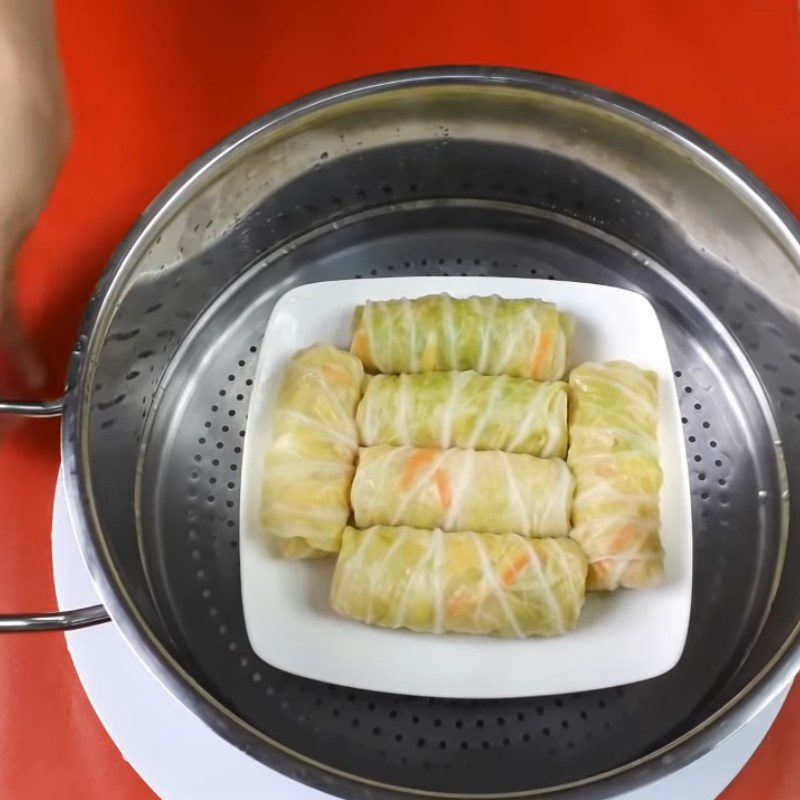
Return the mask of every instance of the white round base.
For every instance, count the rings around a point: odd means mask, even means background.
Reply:
[[[217,800],[221,797],[234,797],[238,800],[273,797],[283,800],[323,800],[330,796],[295,782],[252,759],[217,735],[169,693],[137,657],[112,623],[67,634],[67,645],[81,682],[95,711],[124,758],[162,800]],[[685,768],[649,786],[624,795],[624,800],[712,800],[730,783],[762,741],[785,700],[788,689],[769,704],[756,718],[709,754]],[[60,608],[87,606],[98,602],[91,580],[80,554],[68,517],[62,481],[59,476],[54,506],[52,541],[56,592]]]

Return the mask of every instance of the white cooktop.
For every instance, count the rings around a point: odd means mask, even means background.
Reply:
[[[255,761],[218,736],[172,696],[147,669],[111,623],[67,634],[68,648],[90,702],[123,757],[162,800],[219,800],[222,796],[241,800],[277,798],[284,800],[324,800],[330,796],[297,783]],[[769,730],[789,691],[785,690],[748,725],[702,759],[644,789],[625,794],[623,800],[713,800],[743,767]],[[68,518],[62,481],[59,476],[54,504],[52,542],[56,592],[60,608],[87,606],[98,602],[89,574],[81,558]]]

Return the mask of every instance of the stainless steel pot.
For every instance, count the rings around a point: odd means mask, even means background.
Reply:
[[[653,110],[601,90],[549,76],[500,69],[442,68],[374,77],[312,95],[239,131],[187,169],[148,209],[112,259],[90,303],[69,369],[63,420],[63,459],[73,521],[98,590],[115,623],[161,681],[219,734],[272,767],[332,793],[354,798],[549,796],[598,799],[650,782],[705,753],[752,717],[794,677],[798,664],[800,530],[789,514],[790,490],[800,482],[800,228],[783,206],[743,168],[699,136]],[[531,275],[635,287],[653,300],[667,336],[684,417],[693,499],[695,566],[691,630],[681,662],[668,674],[639,684],[569,696],[471,702],[388,696],[320,684],[279,672],[260,661],[249,648],[240,605],[237,543],[238,472],[254,358],[271,306],[288,287],[316,280],[413,273]],[[99,621],[105,612],[100,608],[42,619],[3,618],[4,629],[60,627]],[[57,413],[58,407],[6,403],[0,411]]]

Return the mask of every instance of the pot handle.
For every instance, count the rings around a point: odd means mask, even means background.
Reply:
[[[0,414],[14,415],[28,417],[56,417],[61,415],[63,408],[63,400],[47,401],[36,402],[30,401],[17,401],[0,399]]]
[[[54,631],[66,631],[85,627],[108,621],[110,618],[102,604],[89,607],[66,611],[43,613],[0,614],[0,633]],[[63,401],[22,402],[0,399],[0,414],[5,414],[32,417],[51,417],[60,416],[63,408]]]
[[[89,607],[66,611],[43,613],[0,614],[0,635],[7,633],[28,633],[50,631],[69,631],[109,621],[111,619],[102,604]]]

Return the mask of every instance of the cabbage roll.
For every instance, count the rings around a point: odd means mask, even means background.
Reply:
[[[568,537],[531,539],[514,534],[447,533],[410,528],[377,526],[364,531],[346,528],[334,575],[331,597],[333,608],[342,615],[374,625],[432,633],[457,632],[518,637],[561,634],[576,625],[584,599],[587,566],[585,556],[579,546]]]
[[[261,521],[265,535],[276,538],[283,556],[296,558],[324,556],[339,551],[342,532],[350,517],[349,494],[358,446],[355,415],[363,381],[363,367],[355,356],[328,346],[316,346],[297,353],[289,362],[271,420],[271,440],[266,454],[261,505]]]
[[[505,376],[484,376],[472,371],[371,376],[367,378],[366,390],[357,410],[357,425],[361,444],[369,446],[379,444],[508,451],[546,457],[565,458],[567,448],[567,400],[566,383],[545,383]]]
[[[411,300],[405,299],[371,302],[357,308],[354,315],[351,351],[360,358],[368,370],[385,374],[473,370],[486,375],[504,374],[538,380],[558,380],[564,375],[571,322],[553,304],[533,299],[502,299],[496,296],[458,299],[442,294]]]
[[[572,536],[583,548],[589,560],[588,590],[613,590],[619,587],[639,588],[657,584],[663,577],[663,553],[659,532],[659,502],[662,474],[658,459],[657,419],[658,377],[654,372],[642,370],[627,362],[615,361],[601,364],[586,363],[573,370],[569,379],[569,445],[568,462],[576,478],[576,490],[572,513]]]
[[[361,449],[351,494],[356,527],[363,528],[378,525],[406,525],[418,528],[497,533],[513,532],[527,536],[545,537],[567,535],[569,528],[569,511],[575,484],[565,461],[557,459],[541,459],[528,455],[489,451],[423,449],[380,445]]]

